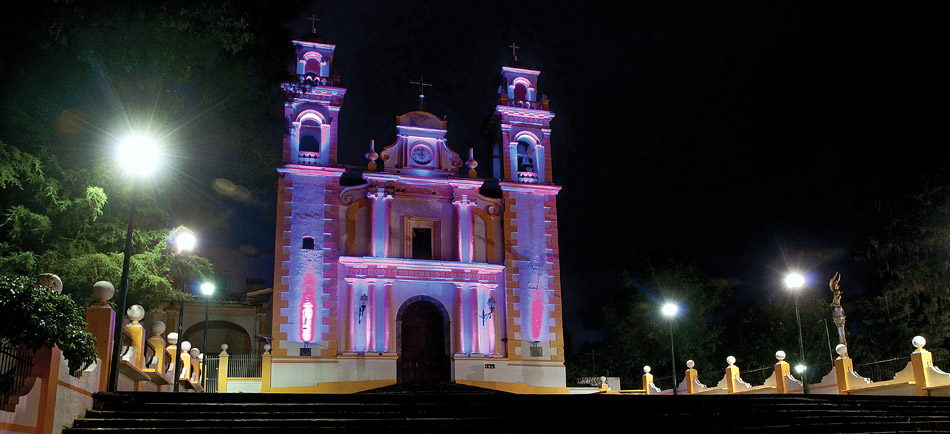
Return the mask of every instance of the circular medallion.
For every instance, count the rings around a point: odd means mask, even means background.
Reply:
[[[429,163],[432,159],[432,153],[431,149],[427,145],[420,144],[413,147],[410,152],[410,156],[414,162],[421,165],[425,165]]]

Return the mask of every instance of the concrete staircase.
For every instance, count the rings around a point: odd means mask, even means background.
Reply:
[[[950,398],[862,396],[795,396],[765,395],[733,396],[515,395],[456,385],[390,386],[366,393],[347,395],[148,393],[97,394],[95,407],[63,432],[69,434],[100,432],[199,433],[205,431],[275,432],[282,433],[340,430],[363,432],[391,429],[421,432],[553,433],[581,430],[623,431],[662,430],[666,432],[694,429],[710,432],[841,433],[950,432]]]

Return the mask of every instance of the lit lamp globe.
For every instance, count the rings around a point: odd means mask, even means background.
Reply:
[[[663,315],[667,317],[671,317],[675,316],[678,312],[678,306],[673,303],[667,303],[662,306],[661,311]]]
[[[805,279],[804,276],[796,272],[794,272],[787,275],[784,280],[785,286],[789,289],[793,290],[797,290],[803,287],[805,283]]]
[[[161,155],[158,145],[155,140],[141,135],[133,135],[125,138],[118,143],[116,150],[116,155],[122,169],[131,174],[141,176],[148,176],[155,172],[161,160]]]
[[[200,289],[203,295],[208,296],[212,295],[214,293],[215,289],[215,284],[206,282],[206,283],[201,284]]]
[[[196,244],[196,238],[194,234],[189,231],[182,231],[175,236],[174,241],[175,246],[179,253],[185,252],[189,252],[193,250]]]

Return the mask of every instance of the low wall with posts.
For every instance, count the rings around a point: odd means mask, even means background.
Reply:
[[[919,396],[950,396],[950,375],[934,365],[931,353],[924,348],[926,340],[918,335],[911,341],[916,349],[910,356],[910,360],[904,369],[898,372],[890,380],[874,382],[854,371],[853,361],[848,355],[846,345],[838,345],[836,350],[839,355],[834,364],[834,368],[817,383],[807,385],[807,392],[811,394],[828,394],[857,395],[861,394]],[[714,394],[805,394],[805,384],[792,376],[789,364],[784,360],[786,356],[782,350],[776,353],[777,360],[772,375],[761,384],[753,385],[742,379],[734,357],[729,356],[723,377],[715,386],[708,386],[699,382],[695,363],[690,360],[682,381],[673,389],[661,390],[654,385],[650,366],[645,366],[642,378],[642,389],[636,392],[649,395],[669,395],[678,394],[689,395]]]
[[[266,393],[271,392],[271,369],[272,363],[269,343],[264,345],[264,352],[261,356],[249,355],[231,355],[227,352],[228,344],[221,344],[222,352],[216,357],[208,357],[209,392],[226,393]]]
[[[58,348],[43,348],[34,353],[24,348],[5,346],[0,349],[0,374],[11,379],[8,388],[6,382],[0,383],[4,391],[0,409],[0,432],[48,434],[57,434],[93,405],[93,393],[107,391],[112,351],[113,333],[116,316],[108,301],[114,293],[114,287],[107,282],[98,282],[92,291],[100,299],[86,310],[87,331],[96,339],[97,363],[74,372],[69,372],[68,363]],[[182,368],[179,380],[180,389],[186,391],[202,391],[201,362],[203,356],[186,341],[181,343],[181,352],[177,346],[177,334],[169,333],[167,342],[162,336],[166,325],[159,320],[152,323],[149,338],[140,322],[144,316],[144,309],[134,304],[126,311],[130,321],[122,330],[118,382],[118,391],[172,391],[174,386],[176,359]]]

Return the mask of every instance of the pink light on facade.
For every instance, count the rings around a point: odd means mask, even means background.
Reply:
[[[538,290],[534,290],[532,295],[532,299],[530,303],[530,311],[531,319],[530,317],[531,336],[534,341],[539,341],[542,335],[544,301],[542,295],[542,291]]]
[[[301,313],[301,320],[300,337],[303,342],[311,342],[313,339],[313,328],[314,306],[310,301],[305,301],[302,306]]]

